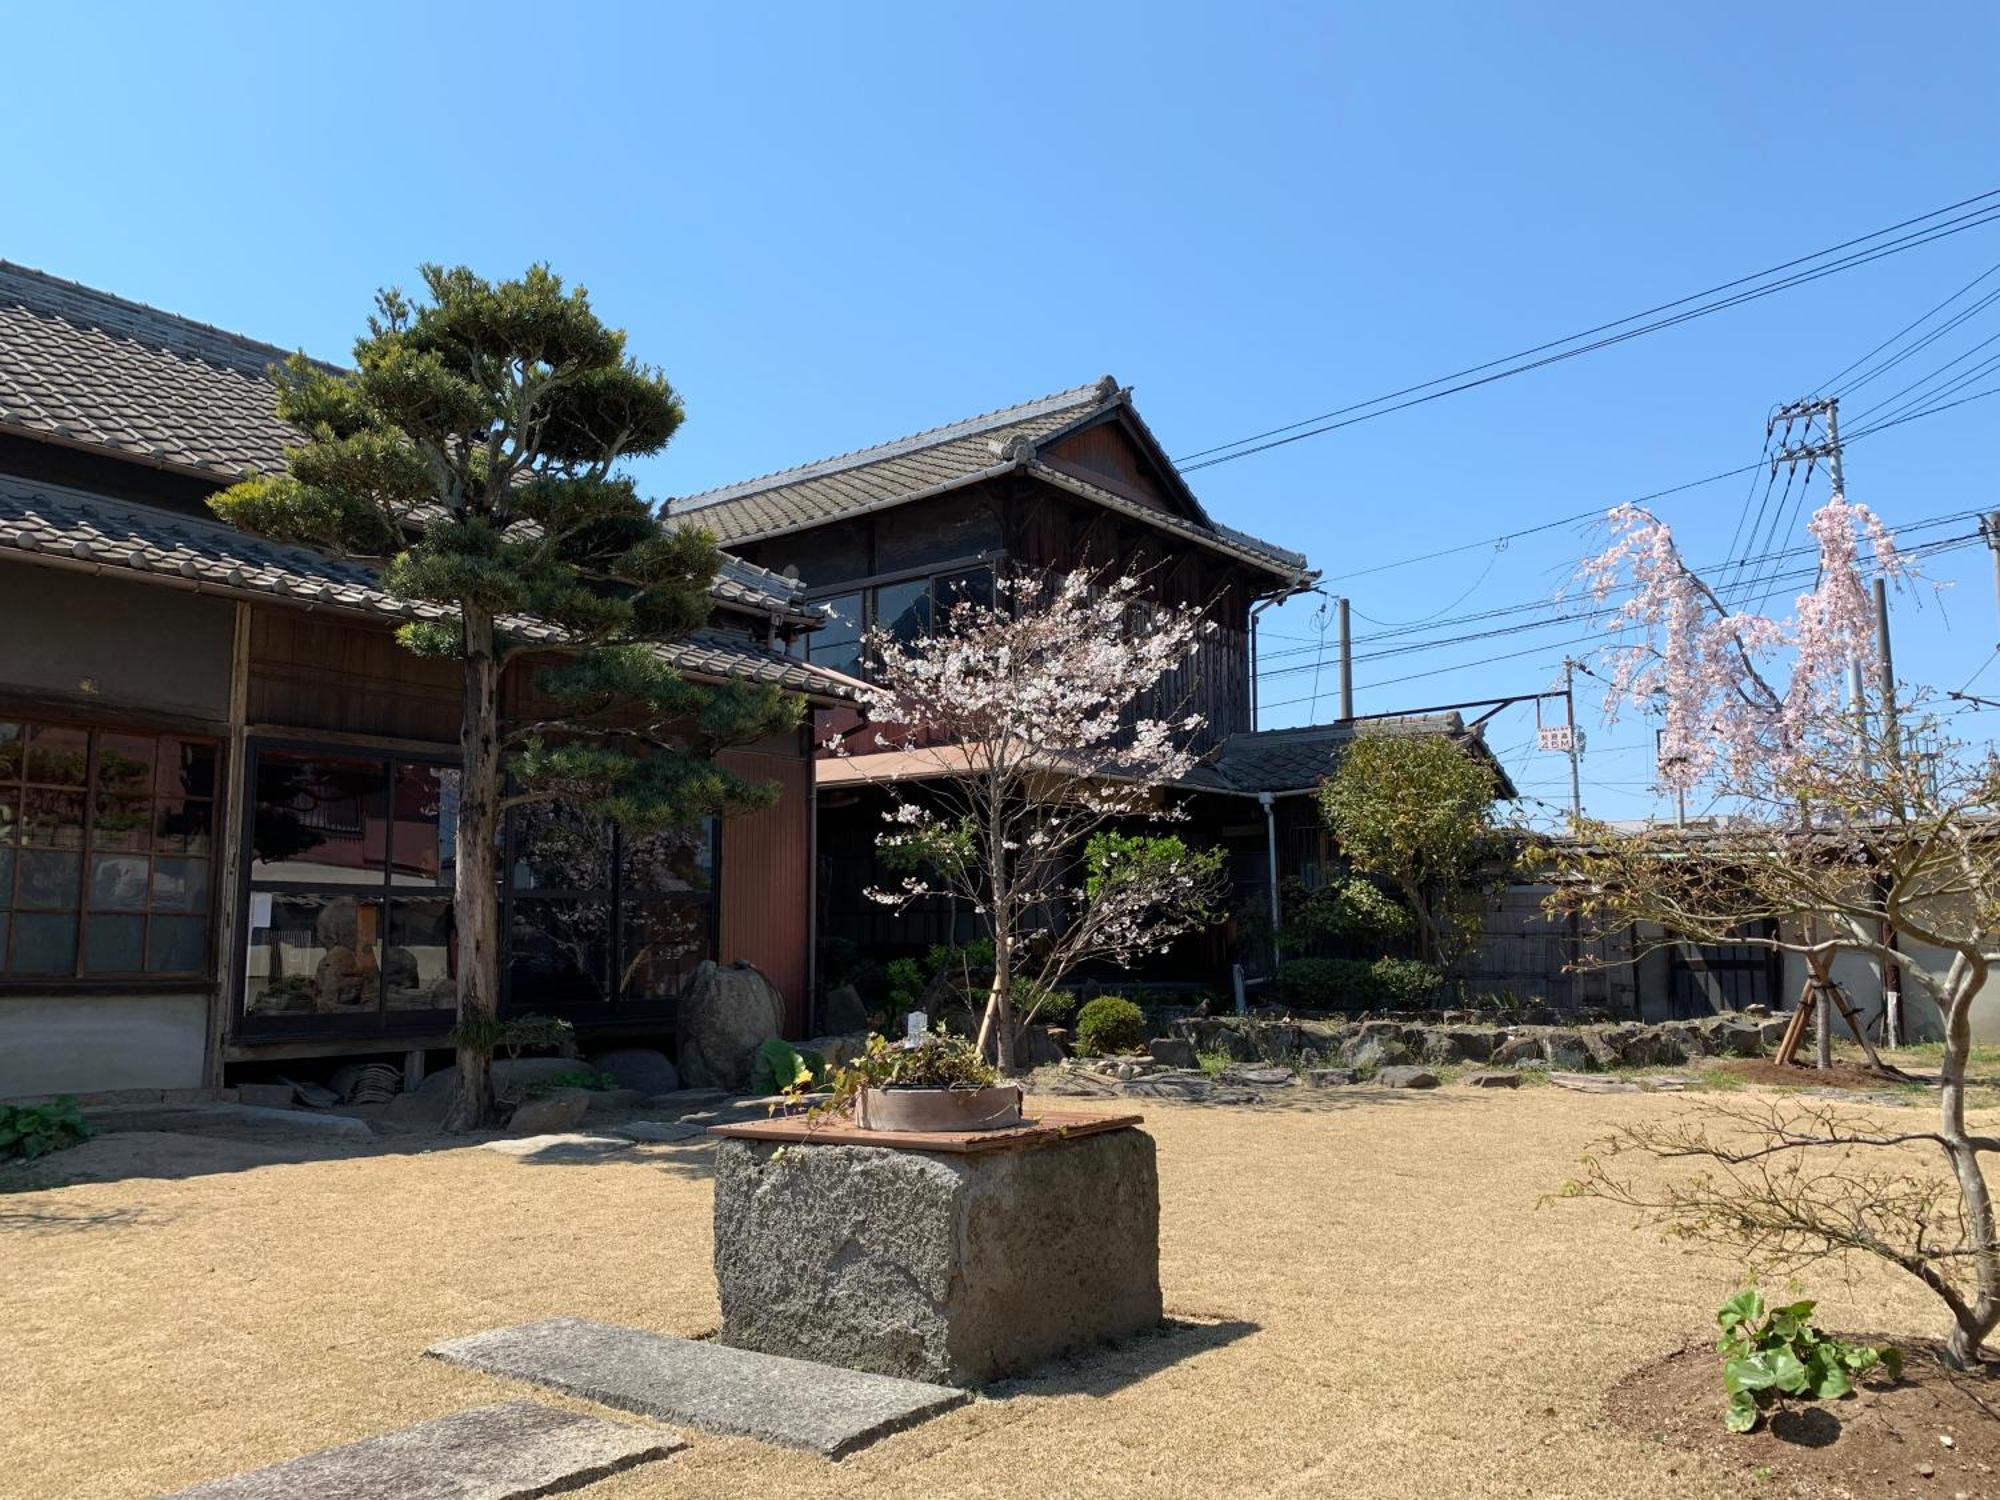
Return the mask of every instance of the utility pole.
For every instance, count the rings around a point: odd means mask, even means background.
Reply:
[[[1352,658],[1352,642],[1349,598],[1341,596],[1336,600],[1338,645],[1339,717],[1342,722],[1352,721],[1354,714]]]
[[[1987,544],[1994,554],[1996,595],[2000,597],[2000,509],[1987,513],[1982,524],[1982,530]]]
[[[1767,433],[1775,429],[1777,422],[1812,421],[1816,416],[1825,418],[1826,438],[1822,443],[1805,442],[1782,447],[1772,460],[1773,474],[1780,464],[1795,466],[1802,461],[1809,466],[1821,459],[1827,460],[1833,494],[1845,495],[1843,453],[1838,434],[1838,397],[1805,399],[1777,410],[1767,427]],[[1863,772],[1866,776],[1869,757],[1866,693],[1862,663],[1858,656],[1848,663],[1848,695]]]
[[[1580,768],[1580,751],[1578,743],[1574,705],[1574,659],[1566,657],[1564,661],[1564,694],[1570,779],[1570,800],[1573,825],[1581,821]]]

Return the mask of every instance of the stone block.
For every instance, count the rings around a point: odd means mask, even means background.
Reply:
[[[1513,1071],[1479,1071],[1466,1076],[1463,1080],[1468,1086],[1482,1088],[1517,1088],[1521,1086],[1521,1074]]]
[[[302,1496],[344,1500],[524,1500],[574,1490],[648,1462],[662,1459],[685,1446],[673,1433],[523,1401],[478,1408],[179,1492],[168,1500],[302,1500]]]
[[[630,1088],[614,1088],[605,1090],[587,1090],[586,1115],[607,1114],[640,1106],[644,1104],[648,1096],[639,1090]]]
[[[1583,1036],[1575,1031],[1553,1031],[1541,1037],[1543,1056],[1552,1068],[1573,1071],[1584,1071],[1594,1066],[1596,1061]]]
[[[1302,1076],[1307,1086],[1313,1088],[1326,1088],[1353,1085],[1361,1080],[1360,1071],[1350,1068],[1319,1068],[1307,1070]]]
[[[744,961],[723,965],[708,960],[700,963],[679,1001],[677,1015],[681,1080],[692,1087],[748,1088],[757,1052],[764,1042],[780,1036],[785,1018],[783,998],[757,969]]]
[[[1196,1050],[1190,1041],[1177,1038],[1155,1038],[1148,1043],[1148,1051],[1153,1060],[1165,1066],[1181,1069],[1191,1069],[1197,1066]]]
[[[295,1089],[290,1083],[244,1083],[236,1086],[237,1102],[244,1105],[269,1109],[289,1109],[293,1108]]]
[[[715,1433],[742,1435],[837,1457],[967,1401],[963,1390],[860,1372],[576,1318],[559,1318],[452,1339],[425,1351],[434,1358],[494,1375],[529,1381],[602,1404]]]
[[[951,1155],[851,1145],[786,1146],[725,1139],[715,1156],[714,1245],[724,1344],[910,1379],[971,1386],[1031,1368],[1064,1352],[1153,1328],[1163,1316],[1158,1266],[1158,1183],[1154,1141],[1142,1131],[1124,1129],[1013,1149]]]

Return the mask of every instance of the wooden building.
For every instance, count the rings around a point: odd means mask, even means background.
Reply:
[[[1152,600],[1202,609],[1215,629],[1157,695],[1165,707],[1185,703],[1205,721],[1192,744],[1205,758],[1183,785],[1194,837],[1229,848],[1239,911],[1268,914],[1274,880],[1316,873],[1323,843],[1311,795],[1356,729],[1351,722],[1258,732],[1255,721],[1255,622],[1264,607],[1312,587],[1317,577],[1303,556],[1224,525],[1205,509],[1138,414],[1130,390],[1106,379],[898,440],[671,502],[673,512],[706,525],[737,554],[798,582],[835,620],[804,642],[811,662],[865,675],[861,638],[874,627],[916,637],[951,598],[989,596],[996,576],[1087,567],[1137,577]],[[819,760],[821,930],[876,955],[893,956],[975,930],[971,918],[939,905],[899,914],[862,895],[878,879],[872,852],[883,801],[866,753],[847,761]],[[1247,920],[1203,945],[1200,980],[1222,984],[1231,962],[1268,969],[1268,942],[1247,939],[1259,923]],[[1412,731],[1464,734],[1455,716],[1408,722]],[[852,717],[829,714],[821,733],[841,731]]]
[[[0,1096],[214,1087],[247,1064],[440,1047],[456,1006],[451,908],[458,672],[402,651],[391,633],[408,612],[365,567],[246,536],[214,520],[204,498],[246,471],[274,469],[293,434],[277,418],[266,369],[286,351],[0,261]],[[730,764],[782,788],[771,808],[682,836],[632,841],[560,809],[510,825],[503,854],[504,1006],[567,1016],[591,1037],[663,1035],[684,976],[704,958],[755,962],[785,995],[801,1030],[812,983],[812,779],[808,730],[729,753]],[[693,679],[776,682],[826,710],[852,701],[853,681],[804,656],[800,641],[825,618],[797,583],[730,557],[717,577],[708,627],[665,651]]]

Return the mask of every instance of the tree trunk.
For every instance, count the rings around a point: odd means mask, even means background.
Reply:
[[[1964,1117],[1966,1076],[1971,1051],[1970,1012],[1972,997],[1984,984],[1985,972],[1973,973],[1962,957],[1953,962],[1941,1070],[1940,1133],[1961,1193],[1966,1237],[1972,1254],[1975,1294],[1962,1308],[1954,1308],[1954,1325],[1948,1340],[1947,1361],[1960,1369],[1972,1369],[1979,1361],[1984,1340],[2000,1325],[2000,1238],[1996,1238],[1993,1204],[1976,1148],[1967,1136]]]
[[[502,777],[498,727],[499,669],[491,614],[466,608],[464,621],[465,656],[461,735],[462,764],[455,842],[454,922],[458,954],[458,1089],[443,1128],[465,1132],[493,1125],[496,1115],[491,1080],[492,1032],[497,1022],[499,979],[499,909],[497,855]]]
[[[1012,941],[1011,906],[1006,893],[1006,852],[1003,821],[995,817],[988,835],[990,882],[988,905],[988,922],[994,945],[994,967],[992,983],[977,1038],[977,1049],[983,1057],[990,1042],[993,1047],[996,1065],[1003,1075],[1011,1076],[1015,1071],[1015,1028],[1011,1007]]]

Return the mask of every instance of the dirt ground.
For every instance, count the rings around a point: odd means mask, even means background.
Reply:
[[[578,1492],[592,1500],[768,1496],[944,1497],[1195,1496],[1535,1497],[1542,1500],[1833,1494],[1775,1445],[1749,1463],[1614,1420],[1611,1393],[1631,1373],[1710,1333],[1712,1309],[1740,1281],[1740,1267],[1664,1245],[1623,1211],[1597,1201],[1543,1200],[1569,1176],[1580,1152],[1611,1125],[1695,1108],[1699,1096],[1447,1088],[1422,1094],[1342,1089],[1296,1107],[1206,1108],[1147,1103],[1163,1176],[1162,1279],[1179,1328],[1040,1373],[836,1464],[750,1442],[692,1434],[687,1452]],[[546,1396],[418,1357],[436,1339],[566,1313],[695,1336],[715,1326],[706,1149],[650,1147],[598,1162],[547,1164],[405,1136],[366,1156],[286,1162],[284,1146],[190,1158],[181,1176],[135,1176],[0,1196],[1,1496],[136,1499],[494,1400]],[[1811,1280],[1824,1324],[1915,1338],[1941,1331],[1939,1310],[1922,1289],[1869,1265],[1850,1283],[1828,1268]],[[1943,1483],[1922,1493],[2000,1496],[2000,1481]],[[138,1170],[180,1170],[154,1141]]]

